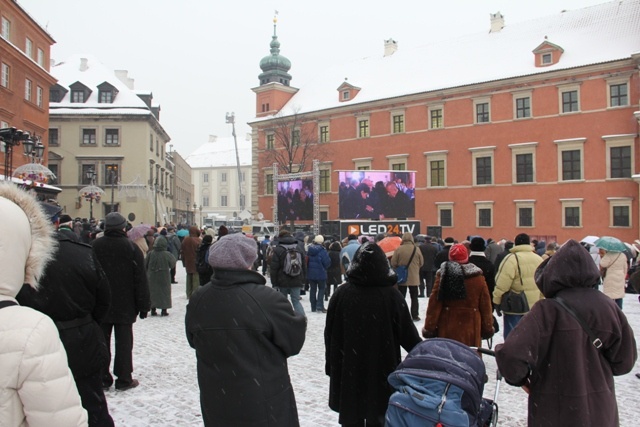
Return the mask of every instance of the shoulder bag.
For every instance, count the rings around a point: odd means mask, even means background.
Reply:
[[[528,302],[524,289],[518,258],[516,254],[513,254],[516,260],[520,282],[522,287],[521,292],[517,292],[512,289],[501,297],[500,310],[508,314],[525,314],[530,310]]]
[[[398,280],[397,279],[397,284],[401,284],[405,283],[408,279],[408,268],[412,261],[416,251],[416,248],[414,244],[414,248],[411,256],[407,264],[408,265],[401,265],[397,266],[394,270],[396,273]]]

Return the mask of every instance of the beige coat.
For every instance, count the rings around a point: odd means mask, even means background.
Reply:
[[[608,252],[601,258],[600,265],[600,269],[606,269],[606,274],[603,280],[603,293],[612,299],[625,298],[625,282],[626,274],[628,269],[627,258],[625,254],[620,252]]]
[[[407,265],[411,257],[414,248],[416,249],[415,254],[408,269],[408,281],[401,286],[418,286],[420,283],[420,275],[419,273],[424,261],[421,251],[414,243],[413,235],[408,232],[403,234],[401,246],[393,252],[394,254],[391,259],[391,266],[394,268],[401,265]]]
[[[534,274],[538,266],[542,261],[541,257],[535,253],[530,244],[516,245],[510,250],[511,254],[507,255],[502,261],[496,274],[496,286],[493,293],[493,303],[497,305],[501,303],[503,295],[512,289],[516,292],[521,293],[524,289],[530,309],[535,303],[544,298],[537,286],[534,279]],[[522,314],[520,313],[506,313],[509,314]]]

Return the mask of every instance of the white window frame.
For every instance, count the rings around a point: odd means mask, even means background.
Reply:
[[[536,200],[515,200],[516,212],[516,216],[515,220],[516,228],[535,228],[536,219],[535,204]],[[532,213],[532,223],[530,226],[526,225],[522,225],[520,222],[520,217],[519,213],[520,209],[525,209],[527,208],[531,209]]]
[[[514,120],[527,120],[533,118],[533,104],[532,99],[533,101],[532,90],[526,91],[520,91],[512,93],[513,105],[513,116]],[[529,111],[530,115],[527,117],[517,117],[518,110],[517,107],[517,99],[528,98],[529,100]]]
[[[631,177],[621,178],[611,178],[611,148],[628,146],[632,149],[630,153],[631,159],[631,173],[633,176],[635,169],[635,142],[634,144],[635,134],[627,134],[625,135],[618,135],[604,136],[601,138],[605,141],[606,163],[606,179],[611,180],[625,180],[632,179]]]
[[[225,183],[227,183],[228,175],[227,177],[227,172],[221,172],[220,178],[220,182]]]
[[[445,112],[444,111],[444,104],[435,104],[433,105],[429,105],[428,110],[428,129],[433,130],[444,129]],[[441,110],[441,114],[442,126],[440,127],[433,127],[431,112],[436,110]]]
[[[2,15],[1,21],[1,25],[2,37],[4,37],[7,41],[11,42],[11,21],[6,18]]]
[[[348,90],[343,90],[342,93],[342,100],[345,101],[350,99],[350,91]]]
[[[264,195],[267,196],[271,196],[275,193],[277,192],[277,184],[274,179],[273,170],[273,168],[270,168],[264,172]],[[270,193],[268,187],[269,175],[271,178],[272,186],[271,191]]]
[[[9,124],[8,123],[4,121],[0,121],[0,129],[8,128],[9,126]],[[2,152],[2,153],[6,152],[6,147],[5,142],[0,142],[0,152]]]
[[[41,48],[37,48],[37,62],[40,66],[44,68],[45,62],[44,56],[44,52]]]
[[[436,202],[437,211],[437,215],[438,225],[444,228],[451,228],[455,227],[454,214],[454,203],[452,202]],[[442,225],[441,220],[441,211],[443,211],[444,210],[450,210],[451,212],[451,225],[449,226]]]
[[[562,205],[561,214],[562,215],[561,222],[563,228],[570,228],[574,229],[583,227],[583,204],[584,198],[569,198],[567,199],[560,199],[561,205]],[[575,207],[579,208],[580,215],[579,216],[579,226],[567,226],[565,222],[566,218],[565,212],[566,208],[572,208]]]
[[[36,91],[36,102],[37,106],[42,108],[43,106],[43,88],[39,86],[37,86]]]
[[[393,165],[397,165],[401,164],[404,165],[404,169],[401,170],[408,170],[408,160],[409,154],[393,154],[395,155],[390,155],[386,156],[386,157],[388,161],[388,168],[389,170],[393,170]]]
[[[32,91],[33,83],[30,79],[26,78],[25,79],[25,100],[30,101],[31,101],[32,97]]]
[[[493,207],[494,203],[493,201],[474,201],[475,207],[476,228],[493,228],[494,224],[494,211]],[[489,209],[491,212],[490,225],[480,225],[480,209]]]
[[[396,110],[391,110],[390,115],[390,130],[391,130],[390,134],[402,134],[406,133],[406,120],[405,109],[394,109]],[[394,128],[394,117],[398,117],[399,116],[403,117],[402,118],[402,130],[396,132]]]
[[[581,99],[581,95],[580,88],[581,84],[572,84],[570,85],[561,85],[557,86],[558,90],[558,102],[559,107],[558,111],[560,115],[573,114],[580,113],[582,110]],[[563,93],[569,92],[576,91],[577,93],[577,98],[578,108],[576,111],[564,112],[563,109]]]
[[[623,76],[619,76],[614,78],[610,78],[606,79],[607,101],[607,108],[610,109],[625,108],[630,106],[630,87],[631,89],[630,80],[630,75]],[[626,84],[627,88],[627,105],[611,106],[611,85],[619,85],[621,84]]]
[[[223,207],[228,207],[228,195],[224,194],[221,194],[220,197],[220,206]]]
[[[527,142],[523,143],[509,144],[508,146],[512,152],[512,185],[523,185],[532,184],[536,183],[537,178],[536,169],[536,154],[538,142]],[[532,154],[533,168],[533,180],[530,182],[517,182],[517,155],[522,155],[524,154]]]
[[[441,150],[439,151],[425,152],[424,155],[426,157],[427,181],[427,188],[447,188],[447,164],[448,150]],[[444,184],[440,186],[433,185],[432,181],[431,164],[434,161],[444,161]]]
[[[11,67],[7,64],[3,62],[1,64],[1,85],[6,88],[9,88],[10,83]]]
[[[370,138],[371,136],[371,123],[370,116],[368,115],[358,115],[360,116],[356,116],[356,139],[363,139]],[[360,131],[360,123],[363,121],[367,121],[367,135],[363,136],[361,136]]]
[[[545,53],[541,53],[540,56],[541,65],[547,66],[545,65],[551,65],[553,62],[553,55],[551,52],[547,52]]]
[[[615,228],[628,229],[632,227],[633,221],[633,211],[632,207],[633,199],[632,197],[609,197],[607,199],[609,203],[609,228]],[[626,226],[617,226],[613,224],[614,218],[614,207],[627,207],[629,212],[628,225]]]
[[[25,53],[29,58],[33,59],[33,41],[27,37],[25,39]]]
[[[367,170],[371,170],[372,168],[372,163],[373,157],[366,157],[362,158],[355,158],[351,160],[354,164],[354,170],[360,170],[360,168],[367,168]]]
[[[318,122],[318,142],[321,143],[327,143],[331,141],[330,132],[330,122],[328,121]],[[327,129],[327,140],[322,142],[321,137],[321,132],[320,132],[322,127],[326,127]]]
[[[491,96],[483,96],[485,97],[473,98],[473,120],[474,124],[488,124],[492,122],[491,105]],[[488,112],[489,116],[488,121],[484,122],[478,122],[477,107],[480,104],[488,104]]]
[[[584,181],[584,172],[585,174],[584,165],[584,143],[586,142],[586,138],[571,138],[573,139],[556,140],[553,142],[557,145],[558,171],[558,182],[575,182]],[[576,180],[563,180],[562,155],[562,151],[571,151],[574,150],[580,150],[580,173],[581,177]]]
[[[472,154],[472,186],[481,186],[483,187],[495,185],[495,152],[496,146],[488,146],[486,147],[479,147],[469,148],[469,150]],[[491,184],[477,184],[477,175],[476,158],[489,157],[491,158]]]
[[[328,188],[321,192],[320,176],[318,180],[318,186],[319,186],[318,190],[314,189],[314,193],[316,190],[319,194],[320,193],[326,194],[331,193],[332,184],[331,186],[332,165],[332,161],[327,161],[329,162],[323,162],[319,164],[319,171],[329,171],[328,176],[329,177],[328,182]]]

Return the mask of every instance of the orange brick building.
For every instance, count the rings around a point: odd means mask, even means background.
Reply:
[[[56,81],[49,72],[50,62],[50,48],[55,42],[47,32],[36,22],[14,0],[0,0],[0,128],[14,127],[41,138],[46,147],[49,122],[49,89]],[[22,147],[15,147],[13,151],[13,169],[30,161],[24,154]],[[43,163],[47,163],[48,150],[44,148]],[[2,149],[3,169],[4,165],[5,148],[3,143]]]
[[[442,234],[462,239],[469,235],[510,239],[523,232],[550,242],[590,235],[611,235],[630,242],[640,236],[638,132],[640,128],[640,0],[618,1],[509,25],[499,13],[491,16],[491,30],[404,51],[392,40],[386,40],[384,56],[366,59],[323,71],[322,77],[298,88],[290,87],[289,61],[279,55],[279,43],[274,31],[271,56],[263,59],[260,86],[256,88],[256,117],[253,121],[254,209],[270,218],[273,211],[273,170],[268,151],[283,149],[275,138],[284,118],[301,124],[290,132],[315,133],[317,144],[326,144],[320,174],[319,202],[321,219],[338,219],[338,170],[415,170],[416,218],[421,221],[423,234],[428,225],[442,225]]]

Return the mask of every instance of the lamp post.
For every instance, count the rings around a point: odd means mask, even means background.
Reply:
[[[114,211],[114,187],[118,180],[118,166],[116,165],[108,165],[107,168],[109,179],[111,186],[111,196],[110,213]]]
[[[93,200],[100,201],[102,195],[98,192],[90,191],[83,194],[86,200],[90,202],[90,215],[89,220],[91,221],[93,218]],[[94,169],[91,169],[86,172],[87,179],[90,180],[91,187],[95,185],[95,181],[96,173]]]
[[[157,204],[158,192],[158,184],[157,177],[154,183],[154,226],[158,226],[158,208]]]
[[[13,169],[13,147],[19,145],[21,141],[29,141],[33,144],[30,138],[30,134],[21,130],[16,129],[14,126],[10,128],[6,128],[0,129],[0,142],[4,142],[5,146],[4,169],[3,171],[5,180],[11,180]],[[32,144],[31,148],[30,152],[33,148]]]
[[[201,204],[199,207],[200,215],[199,227],[200,226],[202,226],[202,211],[203,207]]]
[[[185,223],[188,224],[189,224],[189,215],[190,205],[190,201],[189,197],[187,197],[186,202],[185,219]]]
[[[235,117],[234,112],[228,113],[227,111],[226,116],[226,124],[232,124],[232,133],[234,140],[237,168],[239,192],[238,195],[238,206],[240,207],[240,211],[244,211],[244,206],[242,194],[241,168],[240,166],[239,153],[236,136],[235,127]]]
[[[193,205],[193,216],[192,221],[195,225],[196,213],[197,205],[195,202]]]

